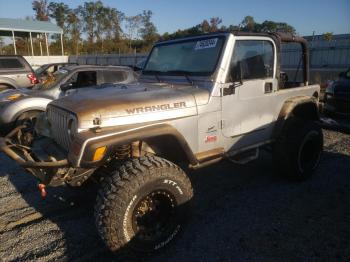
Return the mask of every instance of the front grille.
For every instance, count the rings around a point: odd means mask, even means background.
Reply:
[[[54,106],[48,106],[47,109],[47,116],[49,121],[51,125],[51,132],[56,143],[60,145],[65,149],[68,150],[70,146],[71,142],[71,139],[68,131],[70,123],[74,117],[73,115],[66,111],[61,109]]]

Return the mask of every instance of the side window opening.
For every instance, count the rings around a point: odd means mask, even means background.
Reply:
[[[281,45],[281,64],[280,79],[279,88],[285,89],[303,86],[303,71],[304,67],[302,50],[302,46],[298,43],[291,43],[283,42]]]
[[[76,81],[75,88],[79,88],[93,86],[97,85],[97,75],[96,71],[84,71],[78,73]]]
[[[123,71],[104,71],[103,73],[104,79],[104,83],[116,83],[124,81],[127,79],[127,76],[125,72]]]
[[[75,88],[77,81],[78,73],[74,73],[67,81],[66,83],[70,83],[72,84],[72,88]]]
[[[20,69],[24,68],[24,65],[18,60],[20,59],[12,58],[3,58],[5,59],[0,59],[0,69]]]
[[[235,44],[234,51],[231,59],[230,66],[230,73],[229,71],[227,82],[232,82],[238,79],[237,77],[242,78],[242,80],[263,79],[268,78],[272,78],[274,69],[274,49],[272,44],[270,41],[262,40],[237,40]],[[239,71],[240,71],[240,76],[237,76]]]

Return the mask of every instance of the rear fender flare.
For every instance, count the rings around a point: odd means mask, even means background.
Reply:
[[[286,120],[292,117],[296,117],[307,120],[312,120],[317,121],[319,120],[318,99],[312,95],[312,97],[306,96],[300,96],[294,97],[289,99],[285,101],[281,109],[277,119],[275,127],[273,133],[273,137],[276,138],[279,136],[285,126]]]

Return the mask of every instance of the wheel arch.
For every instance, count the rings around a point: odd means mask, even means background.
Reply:
[[[103,160],[106,160],[110,155],[114,153],[119,146],[138,141],[143,141],[159,156],[175,162],[179,162],[184,161],[191,164],[197,164],[198,162],[190,146],[180,132],[172,126],[168,124],[160,123],[162,124],[151,125],[139,128],[134,128],[127,131],[121,131],[113,133],[96,136],[96,134],[89,139],[79,137],[73,141],[71,148],[73,149],[79,147],[80,151],[78,155],[74,154],[69,154],[69,158],[70,162],[82,167],[90,167],[99,165],[99,162],[91,162],[93,155],[97,148],[107,146],[108,150]],[[83,139],[84,143],[80,143]]]
[[[13,115],[12,120],[12,121],[16,121],[18,118],[24,114],[27,114],[31,112],[37,112],[42,113],[40,112],[45,112],[45,108],[39,107],[29,107],[31,108],[26,108],[19,111]]]
[[[13,82],[1,79],[0,84],[0,86],[5,86],[9,88],[10,89],[16,89],[17,87],[18,86],[14,83]]]
[[[278,137],[285,125],[287,119],[295,117],[302,119],[306,121],[307,120],[318,121],[320,117],[319,118],[318,102],[317,97],[314,96],[310,97],[304,96],[295,97],[291,98],[284,102],[277,119],[273,134],[275,138]]]
[[[8,123],[16,121],[20,115],[30,111],[36,111],[45,112],[47,104],[53,100],[51,100],[46,98],[34,97],[25,97],[17,100],[7,106],[2,112],[2,118],[4,122]]]

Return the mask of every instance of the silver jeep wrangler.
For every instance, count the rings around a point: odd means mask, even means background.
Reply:
[[[318,99],[320,88],[316,85],[308,85],[308,55],[307,44],[304,39],[284,34],[216,33],[157,43],[151,51],[137,84],[121,85],[116,89],[106,89],[102,92],[92,92],[66,97],[52,102],[47,106],[46,114],[39,119],[34,129],[30,126],[18,126],[5,137],[0,139],[0,149],[40,180],[40,191],[45,195],[45,187],[66,184],[79,187],[90,178],[101,183],[95,206],[96,226],[101,237],[112,252],[126,248],[138,251],[151,251],[164,247],[177,235],[185,221],[193,194],[191,183],[184,170],[201,168],[226,158],[242,164],[258,157],[261,147],[269,147],[274,155],[276,165],[281,167],[281,174],[296,180],[308,178],[318,165],[323,146],[323,136],[318,121]],[[289,82],[280,72],[281,44],[286,42],[298,43],[302,46],[303,80],[299,82]]]

